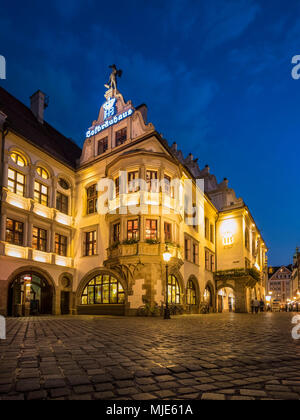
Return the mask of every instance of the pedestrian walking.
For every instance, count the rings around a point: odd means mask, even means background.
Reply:
[[[260,301],[260,312],[264,312],[265,306],[265,304],[262,298]]]
[[[258,314],[259,313],[260,301],[256,298],[255,297],[254,302],[255,314]]]

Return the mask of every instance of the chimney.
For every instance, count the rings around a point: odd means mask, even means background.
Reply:
[[[39,90],[37,92],[33,94],[30,98],[31,102],[31,110],[32,112],[40,123],[43,124],[44,120],[44,112],[45,108],[47,108],[49,101],[49,97]]]
[[[174,152],[177,152],[177,143],[175,142],[173,142],[172,147],[171,147]]]

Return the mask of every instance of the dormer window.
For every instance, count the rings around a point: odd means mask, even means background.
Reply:
[[[42,167],[38,167],[36,171],[38,175],[42,178],[46,180],[49,179],[50,176],[49,175],[48,171],[47,171],[43,168]]]

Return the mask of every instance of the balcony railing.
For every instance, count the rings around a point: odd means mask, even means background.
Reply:
[[[160,243],[138,242],[136,243],[128,244],[124,243],[120,244],[116,244],[111,247],[107,250],[108,256],[109,259],[113,258],[133,256],[161,256],[165,250],[165,243]],[[168,244],[169,251],[171,252],[173,258],[182,259],[180,247],[172,244]]]

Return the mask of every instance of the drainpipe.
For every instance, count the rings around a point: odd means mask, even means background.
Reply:
[[[5,145],[5,139],[8,133],[8,126],[6,120],[7,116],[2,112],[0,110],[0,117],[1,137],[1,162],[0,169],[1,167],[0,174],[0,224],[0,228],[2,224],[2,205],[3,201],[4,175],[5,177],[4,170],[4,165]]]

